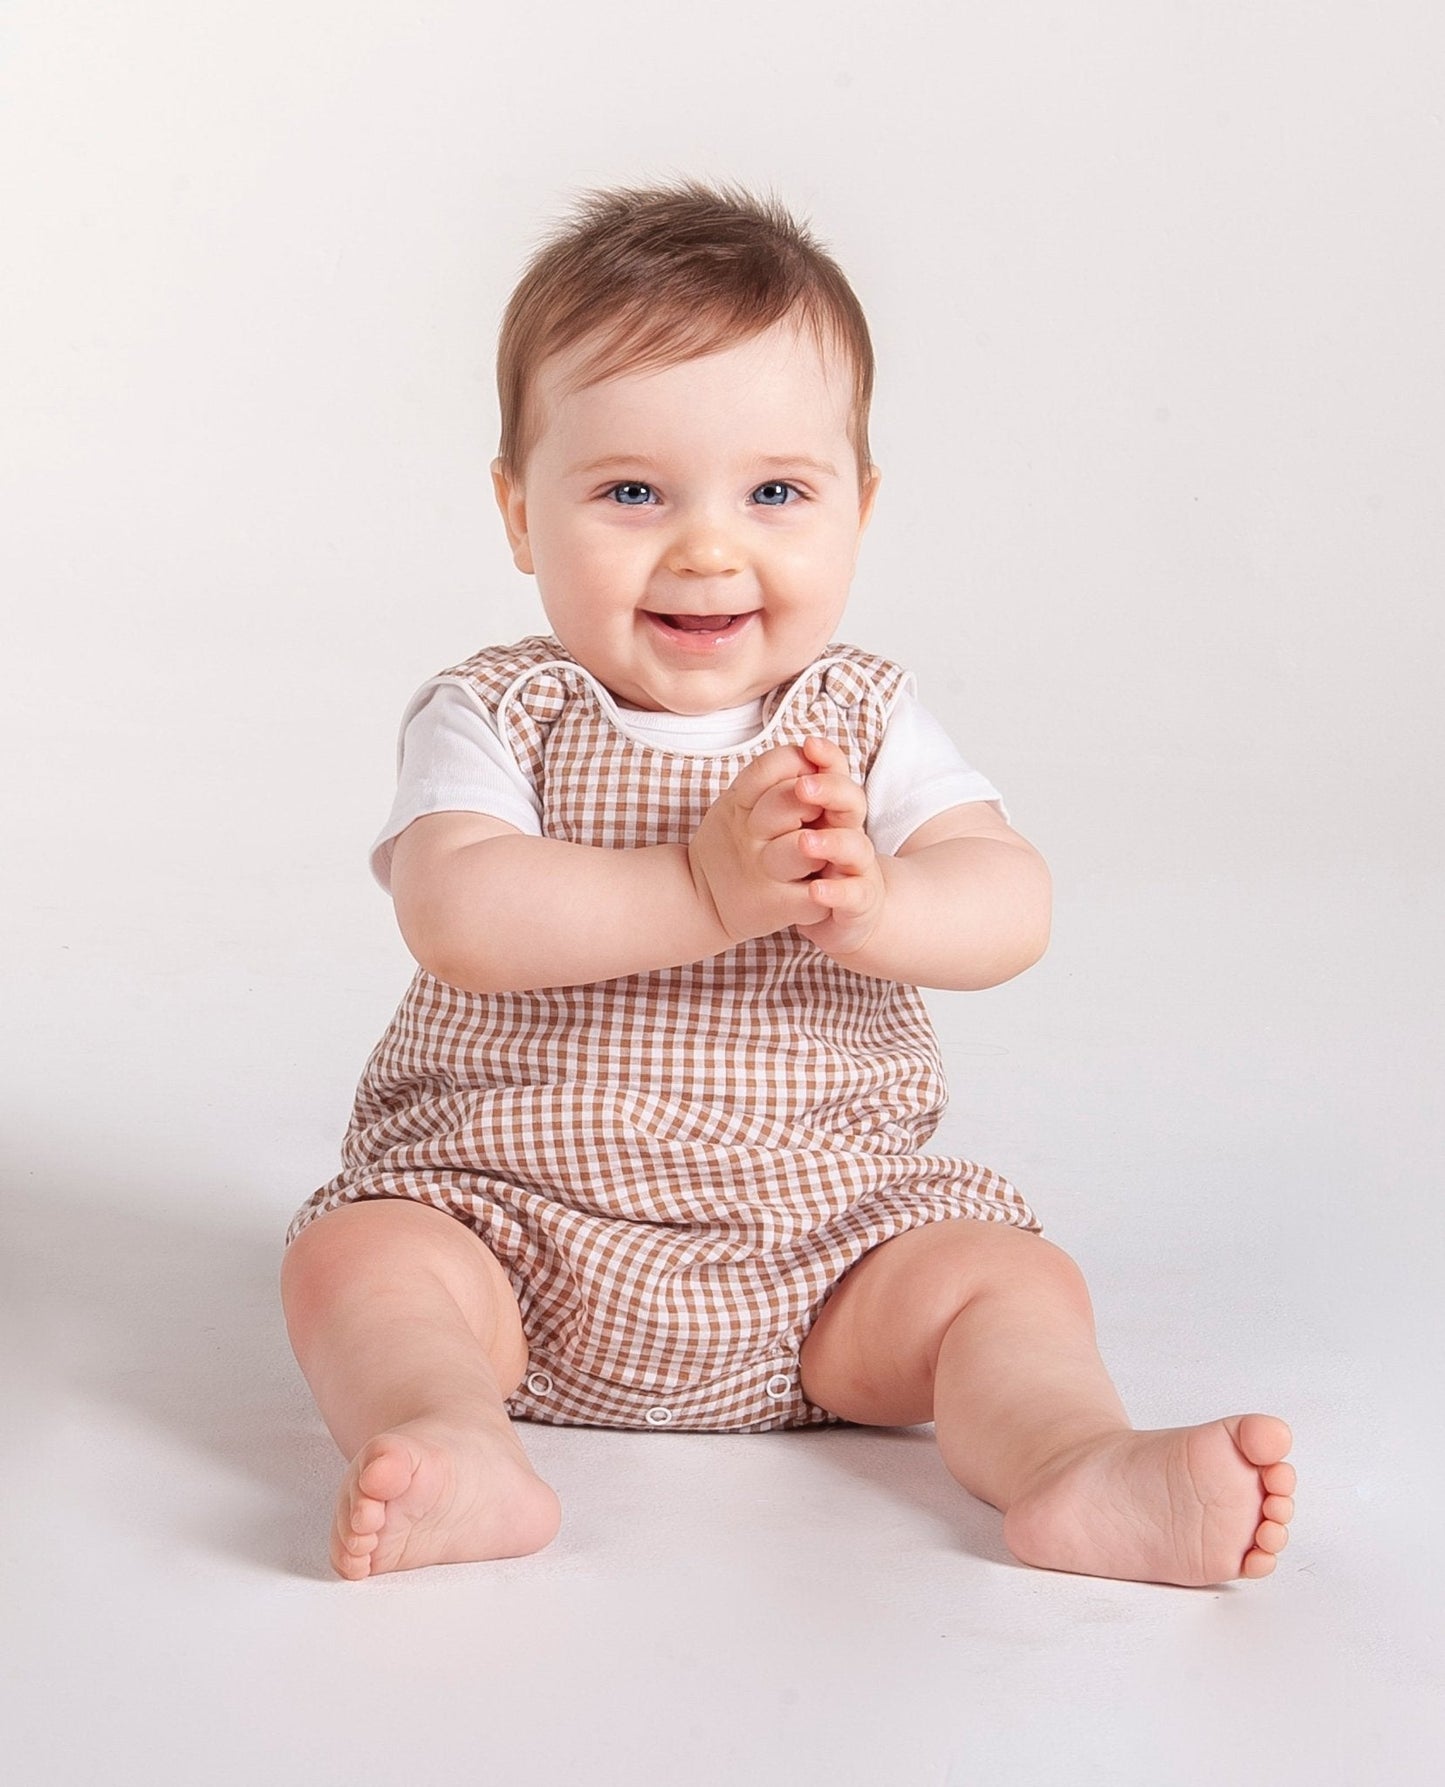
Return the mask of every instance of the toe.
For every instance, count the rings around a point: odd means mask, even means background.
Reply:
[[[378,1533],[385,1522],[387,1509],[385,1502],[366,1496],[353,1487],[349,1495],[346,1525],[352,1534],[365,1535]]]
[[[1276,1557],[1262,1551],[1253,1548],[1244,1559],[1241,1572],[1244,1577],[1250,1579],[1259,1579],[1272,1573],[1276,1567]]]
[[[1268,1494],[1292,1497],[1297,1486],[1296,1472],[1293,1466],[1287,1463],[1281,1462],[1265,1467],[1261,1473],[1261,1481]]]
[[[382,1503],[396,1498],[408,1488],[421,1462],[397,1437],[389,1439],[374,1441],[358,1458],[357,1485],[361,1494]]]
[[[1294,1516],[1294,1503],[1292,1497],[1272,1494],[1265,1497],[1261,1511],[1264,1518],[1270,1521],[1287,1525]]]
[[[358,1580],[370,1575],[371,1563],[370,1552],[356,1553],[351,1548],[351,1544],[338,1532],[334,1532],[330,1549],[330,1559],[332,1567],[336,1574],[346,1580]]]
[[[1288,1545],[1289,1535],[1287,1527],[1271,1520],[1264,1520],[1255,1533],[1254,1544],[1257,1549],[1270,1554],[1278,1554]]]
[[[1286,1456],[1292,1446],[1292,1434],[1287,1424],[1279,1418],[1267,1415],[1251,1414],[1240,1418],[1236,1434],[1236,1442],[1244,1455],[1253,1464],[1262,1467],[1275,1465]]]

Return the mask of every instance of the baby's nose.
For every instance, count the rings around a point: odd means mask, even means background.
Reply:
[[[668,557],[668,568],[678,575],[722,575],[740,569],[743,561],[739,543],[733,530],[716,517],[698,516],[686,521],[679,527],[671,545]]]

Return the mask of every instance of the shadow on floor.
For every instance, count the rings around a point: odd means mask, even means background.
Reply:
[[[117,1183],[106,1197],[32,1183],[8,1194],[0,1294],[26,1344],[11,1349],[11,1362],[22,1362],[18,1401],[42,1421],[70,1405],[97,1404],[129,1416],[214,1465],[247,1491],[262,1490],[263,1508],[250,1496],[242,1515],[199,1508],[187,1540],[265,1568],[331,1580],[323,1544],[341,1464],[288,1347],[278,1289],[285,1221],[255,1214],[260,1198],[230,1184],[197,1185],[187,1200]],[[929,1428],[889,1429],[843,1427],[758,1436],[690,1435],[689,1446],[706,1445],[708,1478],[720,1471],[785,1482],[803,1466],[802,1518],[831,1475],[843,1499],[865,1498],[875,1520],[916,1523],[926,1515],[942,1546],[1008,1565],[997,1512],[968,1496],[946,1472]],[[591,1429],[550,1430],[544,1449],[584,1479],[609,1459],[608,1436]],[[663,1462],[650,1444],[638,1467]],[[542,1430],[527,1426],[523,1443]]]
[[[906,1428],[873,1428],[851,1426],[800,1433],[788,1438],[806,1447],[812,1468],[874,1491],[909,1517],[909,1524],[917,1529],[916,1515],[927,1516],[942,1546],[957,1549],[985,1561],[1020,1568],[1003,1543],[1001,1514],[965,1491],[949,1473],[939,1453],[931,1425]]]
[[[267,1536],[241,1531],[188,1534],[203,1545],[238,1553],[263,1566],[294,1567],[294,1545],[288,1533],[301,1509],[312,1523],[334,1494],[338,1458],[289,1350],[277,1287],[285,1224],[252,1215],[259,1200],[234,1186],[197,1184],[188,1203],[158,1201],[155,1189],[114,1185],[108,1197],[32,1183],[7,1192],[0,1296],[27,1343],[10,1354],[21,1365],[18,1400],[43,1423],[89,1403],[127,1415],[221,1468],[222,1474],[266,1492],[278,1518],[264,1522]]]

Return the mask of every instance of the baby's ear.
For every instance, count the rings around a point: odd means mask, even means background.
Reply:
[[[870,522],[876,497],[881,480],[881,469],[876,465],[871,465],[861,481],[859,504],[859,534],[864,531]]]
[[[520,483],[511,473],[501,458],[492,461],[491,472],[495,496],[507,533],[515,564],[523,573],[534,574],[534,569],[527,530],[525,494]]]

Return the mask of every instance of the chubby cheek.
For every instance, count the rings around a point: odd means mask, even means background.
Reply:
[[[544,607],[584,618],[600,618],[605,614],[636,601],[635,575],[625,554],[619,554],[607,540],[591,541],[570,536],[545,542],[536,553],[536,575]]]
[[[839,537],[815,538],[809,542],[801,541],[776,555],[773,562],[776,580],[797,602],[824,605],[835,602],[840,605],[845,601],[853,573],[856,554],[851,540]]]
[[[618,530],[600,528],[571,535],[567,543],[565,569],[573,586],[586,586],[602,598],[615,602],[640,600],[645,583],[648,564],[639,542],[629,539]]]
[[[795,577],[776,580],[768,595],[768,604],[774,621],[799,633],[812,631],[831,636],[846,607],[849,580],[847,564],[823,565],[813,561],[800,567]]]

